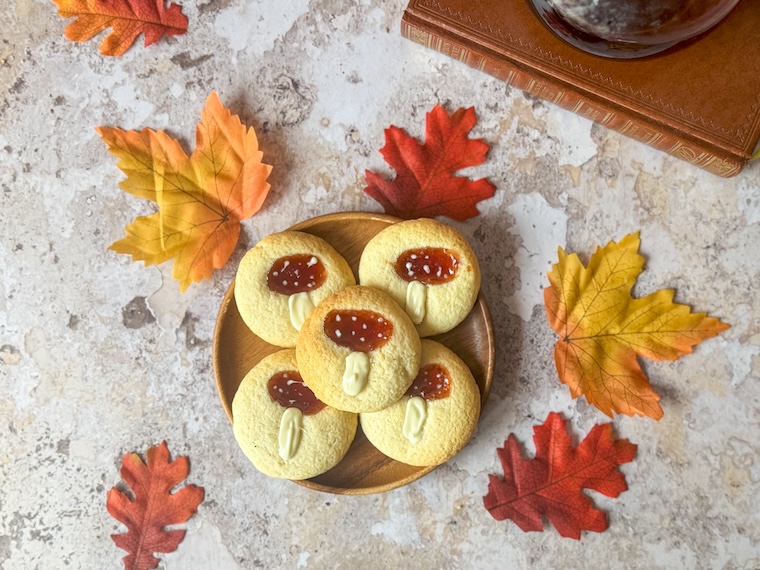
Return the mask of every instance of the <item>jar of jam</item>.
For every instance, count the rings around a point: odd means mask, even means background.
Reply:
[[[610,58],[638,58],[661,52],[681,42],[691,39],[708,30],[719,22],[735,7],[739,0],[530,0],[536,13],[553,32],[569,43],[589,53]]]

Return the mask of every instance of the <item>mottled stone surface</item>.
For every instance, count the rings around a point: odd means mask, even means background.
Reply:
[[[760,567],[760,427],[760,163],[725,181],[558,109],[400,37],[403,1],[233,0],[185,2],[189,32],[146,49],[137,45],[117,60],[99,55],[96,41],[74,45],[63,38],[64,23],[49,0],[8,0],[0,6],[0,341],[0,565],[1,569],[119,568],[122,554],[108,536],[122,528],[105,510],[105,491],[118,482],[120,456],[167,439],[172,451],[192,458],[191,481],[206,488],[206,499],[178,551],[163,558],[164,569],[333,568],[698,568],[755,569]],[[454,225],[467,235],[480,257],[499,348],[493,391],[475,440],[457,457],[418,482],[383,495],[350,497],[323,494],[258,474],[239,450],[215,391],[211,359],[213,327],[220,302],[243,252],[263,236],[315,215],[346,210],[380,210],[362,191],[365,168],[392,174],[379,155],[384,128],[393,123],[421,136],[426,112],[437,102],[451,109],[474,105],[480,120],[475,133],[493,146],[487,163],[470,173],[489,177],[498,189],[494,198],[481,204],[482,216]],[[586,258],[596,246],[639,229],[648,263],[635,291],[640,296],[664,287],[677,289],[676,299],[730,322],[734,327],[677,362],[643,364],[662,399],[664,419],[614,418],[616,431],[639,445],[637,460],[622,467],[631,488],[616,500],[591,495],[609,515],[610,529],[603,534],[585,534],[580,542],[560,538],[553,528],[526,535],[510,522],[495,522],[481,505],[489,472],[501,473],[494,451],[511,431],[527,442],[535,425],[554,409],[569,419],[577,439],[605,417],[583,401],[573,401],[555,374],[552,352],[554,338],[541,307],[546,272],[560,244]],[[166,266],[146,268],[106,249],[135,216],[150,213],[150,206],[117,189],[122,175],[93,129],[96,125],[165,129],[190,147],[201,105],[211,90],[258,132],[267,162],[274,165],[271,194],[260,213],[247,222],[230,264],[181,295]]]

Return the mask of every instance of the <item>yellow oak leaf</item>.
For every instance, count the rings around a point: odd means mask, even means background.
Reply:
[[[144,129],[138,132],[102,127],[96,129],[112,154],[119,158],[118,167],[128,176],[119,185],[125,192],[157,203],[159,212],[137,219],[126,228],[126,236],[109,247],[116,252],[131,255],[133,261],[141,260],[150,265],[174,259],[173,277],[178,280],[182,292],[192,283],[208,277],[227,262],[238,240],[241,221],[254,215],[260,208],[270,189],[267,179],[273,167],[262,163],[262,156],[254,130],[243,125],[237,115],[233,115],[221,103],[214,91],[208,98],[196,131],[196,146],[191,156],[187,155],[178,142],[163,132]]]
[[[688,306],[673,303],[674,290],[661,290],[642,298],[631,298],[630,293],[645,261],[638,251],[641,240],[636,232],[625,237],[618,243],[612,242],[594,252],[586,268],[575,254],[569,255],[559,247],[559,261],[548,275],[550,284],[544,291],[545,305],[550,326],[561,336],[555,346],[555,362],[560,380],[569,386],[573,398],[584,395],[588,401],[610,417],[613,412],[628,415],[643,415],[658,420],[663,414],[659,399],[640,367],[636,356],[642,356],[652,360],[674,360],[692,351],[693,346],[727,329],[729,325],[700,313],[691,313]]]

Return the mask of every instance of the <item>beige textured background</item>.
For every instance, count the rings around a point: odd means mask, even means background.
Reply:
[[[0,361],[0,565],[1,569],[119,568],[122,554],[108,536],[121,528],[105,511],[105,491],[118,482],[120,456],[166,439],[172,451],[192,458],[190,481],[206,488],[206,499],[178,551],[163,558],[164,569],[331,568],[696,568],[755,569],[760,567],[758,410],[760,406],[760,163],[731,180],[720,179],[558,109],[399,37],[403,0],[184,1],[189,33],[116,59],[99,55],[96,41],[74,45],[63,38],[64,23],[48,0],[6,0],[0,7]],[[497,184],[496,197],[481,204],[482,216],[456,226],[471,240],[483,267],[483,288],[493,312],[499,351],[493,392],[475,440],[457,458],[418,482],[384,495],[355,498],[325,495],[257,474],[237,447],[214,388],[210,359],[213,319],[243,251],[262,237],[308,217],[335,211],[380,209],[362,193],[366,167],[390,174],[379,153],[385,127],[394,123],[420,136],[426,111],[439,101],[450,110],[474,104],[480,120],[475,133],[493,145],[488,163],[472,172]],[[529,441],[532,427],[554,409],[570,419],[577,438],[605,417],[583,402],[574,402],[556,377],[552,359],[553,336],[540,306],[545,274],[561,243],[586,258],[596,245],[640,229],[648,265],[635,290],[640,296],[662,287],[676,287],[678,300],[726,320],[734,327],[676,363],[645,363],[645,369],[663,399],[664,420],[615,418],[616,432],[640,445],[637,460],[623,467],[631,489],[616,500],[592,497],[609,514],[610,528],[605,534],[585,534],[580,542],[561,539],[553,528],[526,535],[509,522],[495,522],[481,506],[489,472],[500,473],[494,450],[512,432]],[[122,175],[94,131],[95,125],[166,129],[190,147],[202,102],[212,89],[259,134],[266,161],[273,165],[272,192],[260,214],[245,223],[241,241],[228,267],[181,296],[167,266],[146,269],[106,250],[135,216],[149,213],[151,207],[117,189]]]

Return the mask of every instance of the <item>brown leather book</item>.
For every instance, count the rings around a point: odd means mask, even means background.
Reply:
[[[586,54],[555,36],[536,15],[527,0],[410,0],[402,20],[401,31],[404,36],[499,78],[516,87],[721,176],[730,177],[741,171],[751,157],[760,136],[760,4],[757,0],[742,0],[723,22],[698,38],[657,55],[635,60],[614,60]]]

